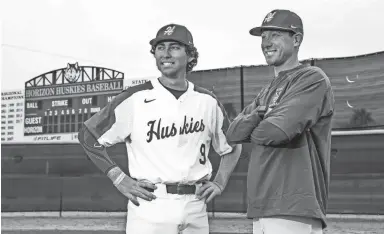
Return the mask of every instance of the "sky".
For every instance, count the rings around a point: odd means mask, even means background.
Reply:
[[[248,34],[250,29],[260,25],[265,16],[273,9],[288,9],[295,12],[302,18],[304,26],[304,39],[299,52],[299,59],[344,57],[384,51],[384,33],[383,26],[384,0],[319,0],[313,1],[285,0],[266,1],[244,0],[233,1],[229,0],[142,0],[138,1],[117,0],[2,0],[1,13],[1,90],[23,89],[26,81],[46,72],[64,67],[69,63],[78,62],[80,66],[100,66],[124,72],[126,79],[155,77],[160,76],[150,51],[149,42],[161,27],[169,23],[183,24],[191,31],[200,56],[195,70],[200,70],[266,64],[260,48],[261,39]]]

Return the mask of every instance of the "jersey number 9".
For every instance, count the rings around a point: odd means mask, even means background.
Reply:
[[[205,144],[202,144],[200,148],[201,158],[200,157],[199,162],[203,165],[205,165],[206,161],[206,148]]]

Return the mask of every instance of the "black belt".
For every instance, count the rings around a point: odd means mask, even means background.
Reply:
[[[174,194],[182,195],[195,194],[196,188],[196,186],[195,185],[177,184],[165,184],[167,193]],[[146,188],[145,189],[150,192],[154,192],[154,189]],[[133,179],[137,181],[137,179],[135,178],[131,178]]]
[[[194,185],[183,185],[179,184],[173,185],[168,185],[167,183],[166,188],[167,192],[173,194],[183,195],[188,194],[195,194],[196,188],[196,186]]]
[[[195,194],[196,188],[196,186],[194,185],[175,184],[174,184],[166,184],[166,187],[167,193],[173,194],[184,195],[191,194]],[[150,192],[154,192],[154,190],[149,188],[144,188]]]

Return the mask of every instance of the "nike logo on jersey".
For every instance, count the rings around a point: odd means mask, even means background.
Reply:
[[[95,144],[94,142],[94,148],[101,148],[104,146],[96,142]]]
[[[145,99],[144,102],[144,103],[148,103],[153,101],[157,99],[153,99],[149,100]]]

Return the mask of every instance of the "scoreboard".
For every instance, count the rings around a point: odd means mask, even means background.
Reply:
[[[72,64],[68,63],[66,67],[61,68],[44,73],[26,81],[23,90],[2,92],[2,114],[1,118],[2,130],[1,144],[47,144],[51,143],[56,144],[69,144],[78,143],[78,133],[84,122],[107,105],[118,95],[123,91],[131,87],[142,84],[157,77],[149,77],[137,79],[125,79],[122,72],[112,69],[94,66],[79,66],[77,62]]]
[[[74,133],[78,132],[84,122],[104,107],[117,95],[124,90],[124,86],[123,79],[114,79],[112,80],[95,81],[83,83],[69,84],[40,88],[42,87],[26,88],[25,93],[25,103],[24,136],[28,136],[50,134],[57,134]]]

